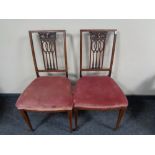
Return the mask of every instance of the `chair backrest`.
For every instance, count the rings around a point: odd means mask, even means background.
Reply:
[[[112,69],[114,57],[115,49],[116,38],[117,32],[116,34],[117,30],[115,29],[84,29],[80,30],[80,77],[82,77],[82,71],[108,71],[108,76],[111,76]],[[83,68],[82,64],[82,60],[83,56],[82,57],[83,51],[83,45],[84,33],[87,33],[89,37],[89,43],[88,48],[90,49],[87,49],[89,53],[89,65],[87,68]],[[112,45],[110,57],[110,62],[109,67],[104,68],[103,62],[105,53],[105,49],[107,42],[107,38],[109,34],[112,34],[113,36],[112,41]]]
[[[41,76],[38,74],[41,72],[64,72],[66,73],[66,77],[68,77],[67,59],[66,42],[66,31],[64,30],[36,30],[34,31],[29,31],[29,35],[31,47],[33,59],[34,64],[37,77]],[[64,47],[63,45],[64,55],[64,62],[65,66],[64,69],[59,69],[58,62],[58,57],[57,55],[58,53],[56,45],[57,35],[58,33],[62,33],[63,37],[63,41]],[[35,49],[34,47],[33,34],[36,34],[38,38],[39,39],[43,62],[44,64],[44,69],[39,69],[37,63]]]

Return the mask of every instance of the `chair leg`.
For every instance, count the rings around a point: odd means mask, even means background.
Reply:
[[[117,121],[115,129],[118,129],[120,126],[121,120],[122,120],[126,110],[126,108],[123,108],[119,110],[118,118]]]
[[[32,131],[33,131],[33,130],[30,120],[26,111],[24,110],[20,110],[20,112],[26,123]]]
[[[75,130],[78,126],[77,124],[78,120],[78,110],[76,109],[74,109],[74,113],[75,121]]]
[[[70,111],[68,111],[68,116],[69,122],[70,132],[72,132],[72,110]]]

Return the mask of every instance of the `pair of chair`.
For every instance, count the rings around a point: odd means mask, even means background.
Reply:
[[[66,50],[66,30],[57,30],[29,31],[30,42],[31,46],[33,59],[37,78],[28,86],[20,96],[17,101],[16,106],[31,130],[33,130],[27,113],[28,111],[43,112],[68,112],[68,117],[69,121],[70,131],[72,131],[72,116],[73,110],[75,117],[75,128],[77,128],[78,110],[118,110],[119,112],[118,118],[116,124],[116,128],[120,127],[120,123],[123,116],[128,105],[128,102],[125,96],[119,87],[116,83],[111,77],[112,68],[113,64],[117,31],[116,29],[89,29],[85,30],[80,30],[80,78],[76,84],[75,89],[72,88],[70,80],[68,78],[67,53]],[[38,69],[38,63],[36,57],[35,47],[34,42],[34,33],[36,36],[35,40],[39,39],[39,44],[41,48],[42,58],[44,66],[44,69]],[[59,69],[58,61],[60,46],[63,44],[64,62],[65,69]],[[94,72],[99,71],[103,71],[108,72],[108,76],[98,76],[83,76],[82,73],[89,71]],[[84,47],[89,55],[88,62],[89,60],[89,66],[86,68],[83,67],[83,51]],[[111,51],[109,60],[111,66],[104,68],[104,61],[105,51]],[[40,73],[45,73],[45,72],[54,74],[54,71],[58,73],[63,72],[65,73],[66,77],[60,76],[40,76],[39,72]],[[112,48],[106,47],[111,37],[111,42]],[[62,33],[63,37],[60,37],[60,33]],[[63,42],[59,40],[63,38]],[[85,47],[83,45],[85,39]]]

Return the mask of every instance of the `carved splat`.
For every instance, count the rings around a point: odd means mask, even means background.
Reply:
[[[107,32],[103,32],[102,30],[102,32],[98,31],[92,32],[90,30],[89,34],[90,32],[90,53],[89,68],[94,69],[99,69],[103,68],[103,60],[104,56],[105,44],[106,40]]]
[[[39,34],[40,41],[41,43],[42,53],[44,65],[46,70],[57,70],[58,68],[57,58],[56,47],[56,32],[41,32],[37,33]]]

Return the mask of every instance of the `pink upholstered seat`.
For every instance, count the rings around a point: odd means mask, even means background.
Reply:
[[[111,109],[127,107],[128,103],[128,102],[125,96],[119,87],[112,78],[111,78],[107,76],[99,77],[101,76],[84,76],[86,77],[82,77],[77,83],[76,88],[74,94],[74,107],[80,109],[86,109],[107,110]]]
[[[38,78],[37,78],[27,87],[23,93],[19,98],[16,104],[17,108],[20,110],[25,109],[23,110],[46,111],[55,111],[72,110],[72,106],[73,104],[72,100],[71,85],[69,80],[65,77],[40,77]]]

